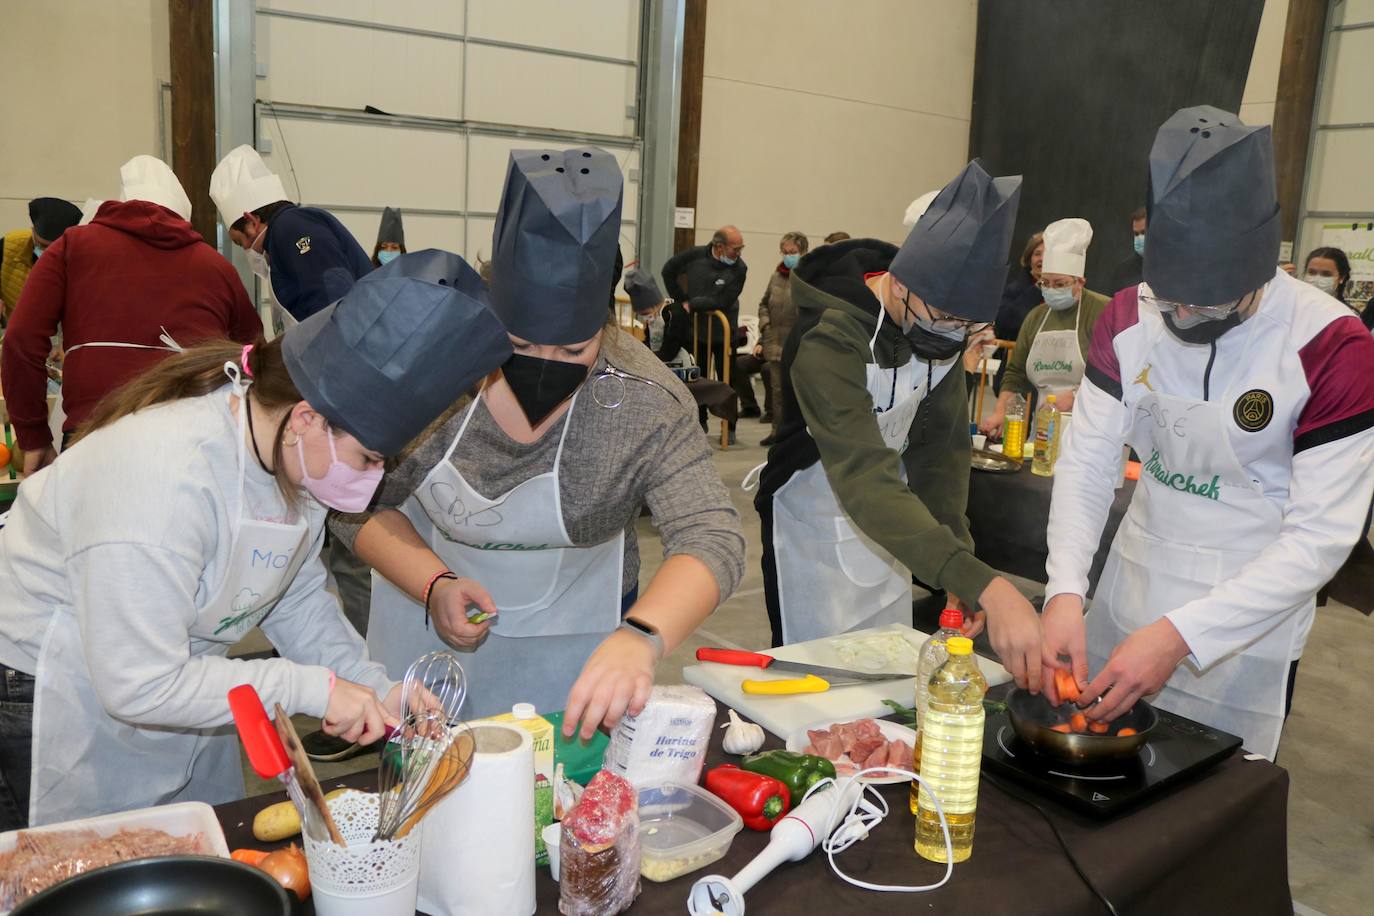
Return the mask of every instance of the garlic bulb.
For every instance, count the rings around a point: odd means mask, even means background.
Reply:
[[[761,726],[743,721],[733,709],[727,709],[730,721],[721,726],[727,730],[722,744],[726,753],[741,755],[752,753],[760,749],[764,742],[764,731]]]

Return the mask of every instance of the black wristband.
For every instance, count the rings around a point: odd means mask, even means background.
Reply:
[[[446,571],[436,575],[431,581],[424,595],[424,621],[425,627],[428,631],[430,616],[430,603],[434,588],[440,580],[445,579],[457,580],[460,577],[451,572]]]

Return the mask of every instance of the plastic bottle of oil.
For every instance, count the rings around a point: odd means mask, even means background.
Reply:
[[[1046,397],[1044,405],[1037,409],[1035,417],[1035,431],[1032,473],[1041,476],[1052,476],[1054,464],[1057,459],[1062,425],[1060,412],[1056,405],[1056,396],[1051,394]]]
[[[1021,395],[1017,394],[1010,399],[1003,423],[1003,454],[1009,458],[1022,459],[1024,455],[1024,447],[1026,427],[1026,401]]]
[[[946,607],[939,617],[939,629],[924,642],[918,657],[915,703],[917,722],[916,728],[917,734],[913,754],[913,770],[920,773],[921,757],[921,724],[924,719],[929,697],[929,682],[936,669],[948,659],[946,644],[949,638],[960,636],[963,619],[963,613],[956,607]],[[918,810],[918,796],[917,785],[913,780],[910,793],[910,810],[914,815]]]
[[[972,640],[957,635],[947,640],[948,660],[936,669],[930,680],[928,706],[923,725],[921,777],[931,788],[920,790],[915,843],[915,851],[924,858],[938,863],[946,863],[946,849],[938,815],[930,796],[931,791],[938,797],[950,828],[954,862],[966,861],[972,852],[985,715],[982,702],[988,686],[972,653]]]

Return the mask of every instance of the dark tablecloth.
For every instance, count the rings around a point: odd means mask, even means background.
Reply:
[[[1006,474],[971,470],[967,513],[977,557],[995,569],[1039,582],[1046,582],[1047,533],[1053,478],[1031,474],[1030,462],[1026,461],[1019,472]],[[1137,482],[1128,480],[1116,492],[1089,577],[1090,589],[1094,589],[1105,564],[1108,550],[1134,491]]]
[[[1287,772],[1265,761],[1246,762],[1237,754],[1196,780],[1106,824],[1081,817],[1046,799],[1039,799],[1090,878],[1123,914],[1292,914],[1286,851]],[[816,913],[911,914],[916,912],[975,913],[985,916],[1099,916],[1104,910],[1073,870],[1044,818],[1017,797],[1030,797],[1017,788],[1001,789],[986,776],[980,789],[974,852],[941,889],[920,895],[871,893],[845,884],[832,873],[822,852],[778,868],[746,895],[749,916],[809,916]],[[914,851],[914,817],[909,813],[907,784],[881,788],[892,812],[868,839],[856,845],[837,859],[849,875],[877,884],[926,884],[939,879],[944,867],[919,858]],[[745,830],[738,834],[724,859],[664,885],[646,880],[632,913],[657,914],[684,913],[690,885],[707,873],[733,875],[767,845],[767,834]],[[285,799],[281,793],[223,805],[216,809],[230,847],[274,848],[253,840],[252,817],[264,805]],[[537,913],[557,914],[558,886],[542,866],[537,873]],[[373,789],[374,771],[326,783]],[[707,766],[730,760],[720,748],[723,732],[716,728]],[[770,735],[769,748],[781,744]],[[314,913],[308,903],[301,914]]]

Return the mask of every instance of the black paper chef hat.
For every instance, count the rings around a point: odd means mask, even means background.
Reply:
[[[535,344],[567,344],[590,339],[606,321],[619,239],[624,180],[614,156],[595,147],[566,150],[512,150],[494,231],[491,279],[491,306],[511,333]]]
[[[512,349],[504,329],[488,306],[486,288],[474,270],[455,254],[431,249],[401,256],[358,280],[342,298],[285,331],[282,349],[285,364],[302,397],[333,424],[354,435],[366,447],[393,456],[470,387],[509,358]]]
[[[56,241],[66,230],[78,224],[82,214],[80,209],[67,200],[49,197],[41,197],[29,201],[28,208],[30,223],[34,231],[44,240],[49,243]]]
[[[968,320],[991,321],[996,317],[1008,268],[1008,256],[1019,203],[1022,178],[1018,176],[992,178],[976,159],[938,193],[912,228],[889,268],[892,275],[928,304],[942,311]]]
[[[393,243],[405,248],[404,229],[401,210],[391,207],[385,207],[380,222],[376,244]]]
[[[1194,305],[1218,305],[1231,302],[1264,285],[1275,273],[1281,238],[1271,128],[1245,126],[1236,115],[1210,106],[1198,106],[1179,110],[1160,127],[1150,153],[1148,215],[1143,276],[1156,297]]]
[[[624,279],[624,288],[631,301],[633,311],[640,312],[654,308],[663,302],[665,298],[652,274],[636,267],[625,272]]]

